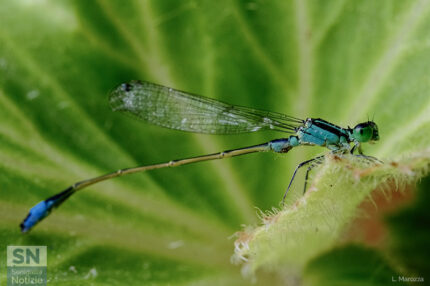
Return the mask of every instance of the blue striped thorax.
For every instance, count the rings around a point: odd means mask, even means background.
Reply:
[[[350,142],[348,130],[333,124],[321,119],[316,119],[308,118],[303,127],[298,128],[297,134],[299,138],[301,143],[307,145],[314,145],[325,146],[331,149],[333,148],[337,149],[340,147],[342,147]]]

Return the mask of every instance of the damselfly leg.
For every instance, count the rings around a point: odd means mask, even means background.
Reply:
[[[372,156],[368,156],[363,154],[355,154],[353,155],[359,158],[362,158],[372,163],[376,163],[383,164],[385,163],[381,160],[377,158]]]
[[[303,162],[298,165],[295,170],[287,188],[283,196],[282,203],[282,205],[285,205],[285,199],[295,177],[297,173],[297,172],[300,168],[309,164],[324,157],[325,156],[319,156],[314,158],[313,158],[309,160]]]
[[[282,205],[286,204],[285,203],[286,196],[292,184],[299,169],[310,164],[306,171],[305,178],[304,182],[303,195],[306,193],[308,180],[309,178],[309,174],[312,170],[313,169],[323,163],[322,159],[326,156],[322,155],[309,160],[303,162],[299,164],[296,168],[290,181],[286,191],[284,194],[282,201]],[[383,164],[383,161],[380,160],[374,157],[361,154],[354,154],[353,156],[364,159],[370,163],[376,164],[375,163]],[[334,151],[333,153],[342,156],[343,152],[338,152]]]
[[[326,156],[318,156],[320,157],[316,157],[315,159],[307,169],[305,177],[303,193],[303,196],[306,193],[308,180],[309,174],[312,169],[318,166],[323,163],[323,161],[322,159]]]

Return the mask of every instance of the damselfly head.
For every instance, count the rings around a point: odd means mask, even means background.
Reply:
[[[352,132],[352,137],[356,140],[361,143],[364,142],[370,142],[379,140],[379,136],[378,127],[375,122],[371,121],[368,121],[363,123],[357,124],[354,128]]]

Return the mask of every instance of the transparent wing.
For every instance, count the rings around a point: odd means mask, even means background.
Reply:
[[[110,104],[113,110],[123,112],[153,124],[173,129],[191,132],[213,134],[233,134],[251,132],[262,130],[274,130],[293,133],[297,127],[303,124],[303,120],[277,113],[253,109],[245,107],[231,105],[212,99],[202,97],[152,83],[137,81],[133,81],[119,85],[111,94],[109,98]]]

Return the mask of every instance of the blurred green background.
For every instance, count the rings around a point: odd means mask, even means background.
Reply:
[[[321,1],[236,1],[113,1],[2,0],[0,7],[0,211],[0,284],[6,281],[6,245],[48,245],[48,276],[52,285],[248,285],[251,281],[242,278],[240,268],[229,263],[234,241],[228,238],[243,225],[257,223],[255,207],[266,209],[277,206],[296,164],[324,150],[299,148],[287,156],[260,154],[129,176],[95,186],[75,196],[27,236],[20,235],[18,225],[32,205],[78,181],[120,168],[149,164],[256,144],[286,135],[269,132],[231,136],[213,136],[182,133],[148,125],[111,111],[107,102],[108,92],[121,83],[134,79],[141,79],[240,105],[280,112],[303,118],[320,117],[343,126],[351,126],[374,117],[380,128],[381,142],[365,148],[365,153],[388,160],[427,150],[430,142],[430,16],[430,1],[351,1],[343,0]],[[364,283],[382,285],[401,270],[423,276],[423,260],[406,268],[399,261],[389,264],[374,251],[352,246],[341,253],[349,257],[371,257],[383,270],[375,281],[370,278],[376,266],[367,268],[357,274],[336,272],[337,264],[321,263],[339,276],[332,285],[362,277]],[[326,285],[317,260],[304,271],[310,284]],[[291,281],[269,274],[257,280],[262,286]],[[300,182],[288,197],[291,205],[301,194]]]

